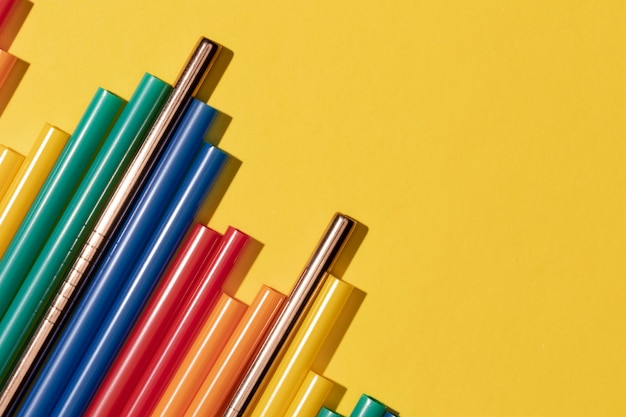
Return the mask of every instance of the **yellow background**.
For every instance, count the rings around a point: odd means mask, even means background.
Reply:
[[[237,295],[248,303],[262,282],[288,292],[334,211],[341,211],[361,221],[368,230],[342,278],[362,290],[330,362],[319,365],[324,375],[346,388],[337,410],[347,414],[363,391],[397,408],[403,416],[626,416],[625,296],[626,204],[626,3],[619,1],[328,1],[203,1],[49,0],[35,1],[9,50],[30,65],[0,118],[0,142],[26,153],[45,121],[71,132],[98,85],[128,98],[145,70],[172,83],[201,34],[223,44],[235,54],[208,102],[231,118],[219,146],[242,162],[209,223],[222,232],[230,223],[249,233],[263,245]]]

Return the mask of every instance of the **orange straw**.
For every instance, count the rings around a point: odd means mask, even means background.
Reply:
[[[214,364],[244,315],[247,305],[225,294],[222,294],[207,320],[201,329],[184,359],[160,400],[157,406],[157,411],[166,398],[171,397],[172,399],[180,397],[193,396],[188,391],[192,386],[192,381],[196,381],[206,375]],[[170,388],[180,386],[175,396],[169,396]],[[184,374],[184,380],[181,384],[177,379],[181,373]],[[179,417],[182,413],[171,414]]]
[[[13,67],[17,61],[17,58],[13,55],[5,51],[0,49],[0,89],[8,77]]]
[[[196,365],[202,352],[202,346],[197,339],[184,360],[153,413],[152,416],[182,416],[196,396],[203,413],[207,415],[219,415],[229,399],[230,394],[238,382],[244,369],[256,351],[279,311],[286,296],[264,285],[260,290],[211,369]]]

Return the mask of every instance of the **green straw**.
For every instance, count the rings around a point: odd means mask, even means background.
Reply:
[[[0,323],[0,385],[4,383],[11,369],[33,330],[48,306],[57,288],[102,209],[114,188],[137,149],[171,90],[171,86],[149,74],[145,74],[79,186],[8,309]]]
[[[99,87],[66,145],[16,233],[0,262],[0,318],[5,313],[32,265],[72,195],[119,113],[125,101],[121,98]]]

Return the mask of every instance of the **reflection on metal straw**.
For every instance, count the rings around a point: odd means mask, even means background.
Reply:
[[[10,416],[12,409],[16,406],[57,336],[67,315],[75,301],[76,295],[97,266],[109,240],[120,226],[126,214],[142,187],[189,104],[191,99],[198,90],[221,49],[219,45],[205,38],[201,38],[178,77],[170,96],[145,138],[141,147],[130,165],[99,218],[94,228],[69,272],[55,298],[5,385],[0,398],[0,414]]]
[[[239,385],[224,415],[228,417],[242,416],[251,402],[276,358],[291,336],[324,282],[335,261],[338,257],[355,227],[357,223],[352,219],[339,213],[335,215],[292,290],[286,303],[279,317],[270,331],[259,352],[254,359],[242,381]]]

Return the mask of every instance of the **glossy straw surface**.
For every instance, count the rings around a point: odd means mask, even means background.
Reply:
[[[20,169],[16,175],[16,179],[10,186],[0,204],[0,258],[2,257],[21,224],[29,209],[53,168],[69,137],[69,134],[46,123],[23,162]],[[7,294],[0,294],[0,315],[4,314],[8,306],[7,299]]]
[[[330,276],[324,285],[289,345],[284,355],[270,379],[252,413],[251,417],[266,417],[284,415],[311,366],[351,293],[353,287],[347,283]]]
[[[42,247],[43,247],[77,187],[109,131],[125,101],[109,91],[99,88],[91,100],[73,133],[70,137],[23,220],[0,262],[0,293],[3,300],[13,297],[19,288]],[[0,305],[0,315],[4,310],[5,305],[3,301]]]
[[[215,231],[197,223],[193,228],[182,247],[178,256],[158,287],[117,357],[87,410],[86,415],[119,415],[132,389],[131,385],[147,367],[154,351],[154,346],[160,342],[163,334],[175,315],[185,304],[186,300],[190,298],[194,283],[203,265],[210,260],[217,250],[221,235]]]
[[[155,117],[170,89],[168,85],[155,77],[145,74],[131,99],[113,128],[49,237],[0,323],[0,354],[2,377],[4,381],[28,339],[50,304],[53,296],[61,281],[74,253],[77,243],[83,240],[121,173],[126,166],[144,135],[147,127]]]
[[[208,368],[198,364],[205,363],[202,340],[198,337],[188,352],[152,415],[157,416],[182,416],[187,409],[189,415],[196,414],[210,416],[221,415],[234,388],[242,376],[243,371],[259,347],[261,342],[275,319],[285,298],[284,294],[264,285],[258,293],[213,366]]]
[[[245,304],[231,297],[226,294],[222,294],[218,300],[213,310],[201,328],[192,347],[188,353],[192,361],[191,365],[195,371],[206,374],[214,365],[218,357],[223,350],[230,337],[241,320],[246,310]],[[187,387],[192,388],[194,381],[184,381],[192,384],[181,386],[182,390],[179,394],[185,396],[193,395],[193,393],[186,390]],[[182,416],[181,412],[177,414],[170,410],[167,415],[175,416],[173,415]],[[149,415],[150,410],[147,408],[142,411],[149,412],[142,415]],[[133,415],[139,415],[138,410],[136,410]],[[184,362],[183,365],[189,365]]]
[[[299,322],[302,315],[307,311],[311,301],[318,292],[356,225],[354,220],[342,214],[337,213],[327,228],[291,292],[285,306],[272,328],[255,358],[237,389],[224,415],[229,417],[242,415],[253,399],[259,386],[263,383],[264,378],[270,369],[275,359],[279,354],[282,347],[286,344]]]
[[[187,231],[208,192],[216,180],[226,160],[226,154],[207,143],[203,143],[196,158],[168,207],[134,269],[129,275],[127,281],[93,340],[79,338],[76,342],[85,343],[89,346],[52,414],[57,415],[82,415],[132,327]],[[98,300],[91,300],[90,305],[98,308]]]
[[[200,274],[200,279],[190,299],[172,320],[173,324],[162,337],[162,341],[153,352],[153,356],[151,361],[139,378],[134,381],[134,388],[122,413],[127,416],[142,416],[150,413],[178,367],[206,319],[211,312],[221,292],[221,287],[234,267],[249,239],[246,234],[230,226],[225,233],[220,243],[220,248],[213,259]]]
[[[128,167],[104,209],[95,223],[89,236],[83,244],[64,281],[63,298],[59,298],[53,309],[48,311],[47,316],[54,316],[53,323],[42,323],[29,347],[29,356],[24,358],[26,369],[23,373],[22,381],[14,398],[10,411],[14,414],[16,404],[24,397],[35,376],[35,371],[41,368],[43,360],[51,350],[67,320],[70,312],[76,308],[77,302],[101,261],[111,242],[112,237],[118,233],[132,205],[145,185],[148,177],[172,133],[177,127],[193,96],[201,85],[221,49],[219,45],[205,38],[200,38],[177,79],[174,88],[147,134],[140,149]]]
[[[142,79],[89,168],[39,255],[15,298],[19,303],[14,308],[13,319],[1,331],[3,335],[13,332],[12,338],[0,337],[0,348],[10,347],[17,353],[48,307],[56,290],[61,282],[78,249],[85,238],[124,170],[169,93],[170,86],[147,73]]]
[[[387,408],[383,403],[372,397],[366,394],[362,394],[357,403],[350,414],[350,417],[382,417],[386,414]]]
[[[304,380],[298,389],[287,411],[284,415],[286,417],[315,417],[321,409],[334,384],[329,380],[310,370]]]
[[[17,2],[17,0],[0,0],[0,29],[1,29],[4,23],[11,12],[13,8]]]
[[[1,201],[10,185],[17,173],[24,159],[24,156],[18,152],[12,149],[0,144],[0,201]]]

